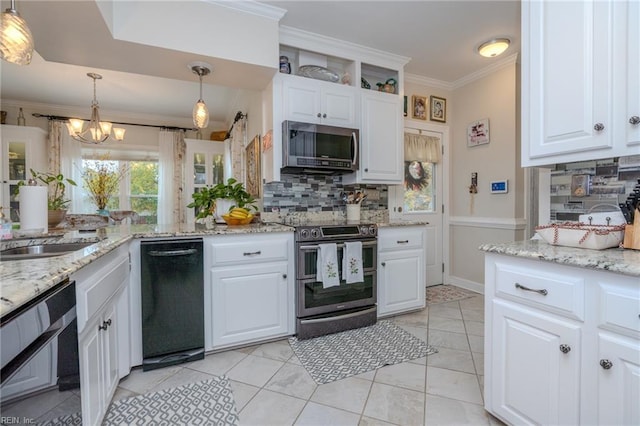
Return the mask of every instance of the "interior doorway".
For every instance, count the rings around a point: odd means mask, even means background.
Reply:
[[[427,222],[426,271],[426,287],[445,283],[446,275],[445,270],[447,247],[445,219],[447,186],[444,176],[447,176],[447,154],[449,128],[445,126],[412,122],[405,124],[405,174],[404,183],[400,185],[393,185],[389,187],[389,215],[392,220]],[[413,143],[410,150],[407,145]],[[437,156],[434,151],[437,147]],[[415,147],[419,147],[418,153]]]

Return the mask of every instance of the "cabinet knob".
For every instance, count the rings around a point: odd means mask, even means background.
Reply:
[[[569,352],[570,352],[571,348],[569,345],[565,344],[561,344],[559,347],[560,351],[565,354]]]
[[[602,368],[607,370],[612,368],[613,364],[610,360],[606,359],[601,359],[599,363]]]
[[[364,171],[367,172],[368,172],[368,168],[365,168]]]
[[[106,320],[108,321],[103,321],[102,325],[100,325],[98,326],[98,330],[107,330],[107,329],[111,324],[112,323],[111,319]]]
[[[633,116],[629,119],[629,123],[633,125],[637,125],[640,124],[640,117],[638,116]]]
[[[321,113],[317,113],[317,117],[320,118],[321,117]]]
[[[322,118],[326,118],[327,116],[325,112],[323,115],[322,113]]]
[[[596,123],[594,126],[594,130],[599,132],[604,130],[605,126],[601,123]]]
[[[284,274],[282,275],[283,279],[287,279],[287,274]]]
[[[381,266],[384,266],[382,267],[386,266],[386,262],[381,262]]]

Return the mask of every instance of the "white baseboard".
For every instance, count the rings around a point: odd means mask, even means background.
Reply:
[[[484,294],[484,284],[475,282],[462,278],[453,276],[449,276],[447,283],[481,294]]]

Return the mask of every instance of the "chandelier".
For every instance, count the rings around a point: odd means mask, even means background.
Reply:
[[[34,43],[32,35],[25,21],[19,14],[15,8],[15,0],[11,0],[10,8],[6,9],[1,15],[0,42],[0,52],[1,58],[11,63],[19,65],[28,65],[31,61],[34,48]]]
[[[121,128],[112,128],[112,122],[100,121],[98,100],[96,98],[96,80],[103,79],[101,75],[94,73],[87,73],[87,76],[93,79],[93,100],[91,106],[91,116],[88,128],[84,130],[84,125],[85,121],[81,119],[70,119],[67,124],[69,135],[74,139],[86,143],[99,144],[103,142],[111,136],[111,132],[113,129],[113,134],[112,138],[118,141],[124,140],[125,129]]]
[[[208,64],[200,63],[193,63],[188,65],[192,71],[192,72],[199,76],[200,86],[200,95],[199,99],[194,106],[192,114],[194,125],[199,129],[207,128],[209,121],[209,111],[203,99],[202,92],[202,77],[208,75],[211,71]]]

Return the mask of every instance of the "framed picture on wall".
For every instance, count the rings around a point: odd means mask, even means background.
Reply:
[[[430,120],[440,122],[446,122],[446,100],[447,99],[431,95],[430,98]]]
[[[427,116],[427,100],[426,96],[422,96],[412,95],[412,118],[417,119],[426,120]]]
[[[467,134],[467,143],[468,147],[479,146],[477,145],[487,144],[490,142],[489,131],[489,118],[473,121],[468,127]]]
[[[260,137],[258,134],[247,146],[245,152],[246,168],[246,176],[245,180],[246,184],[246,191],[254,197],[259,199],[261,191],[261,148]]]

